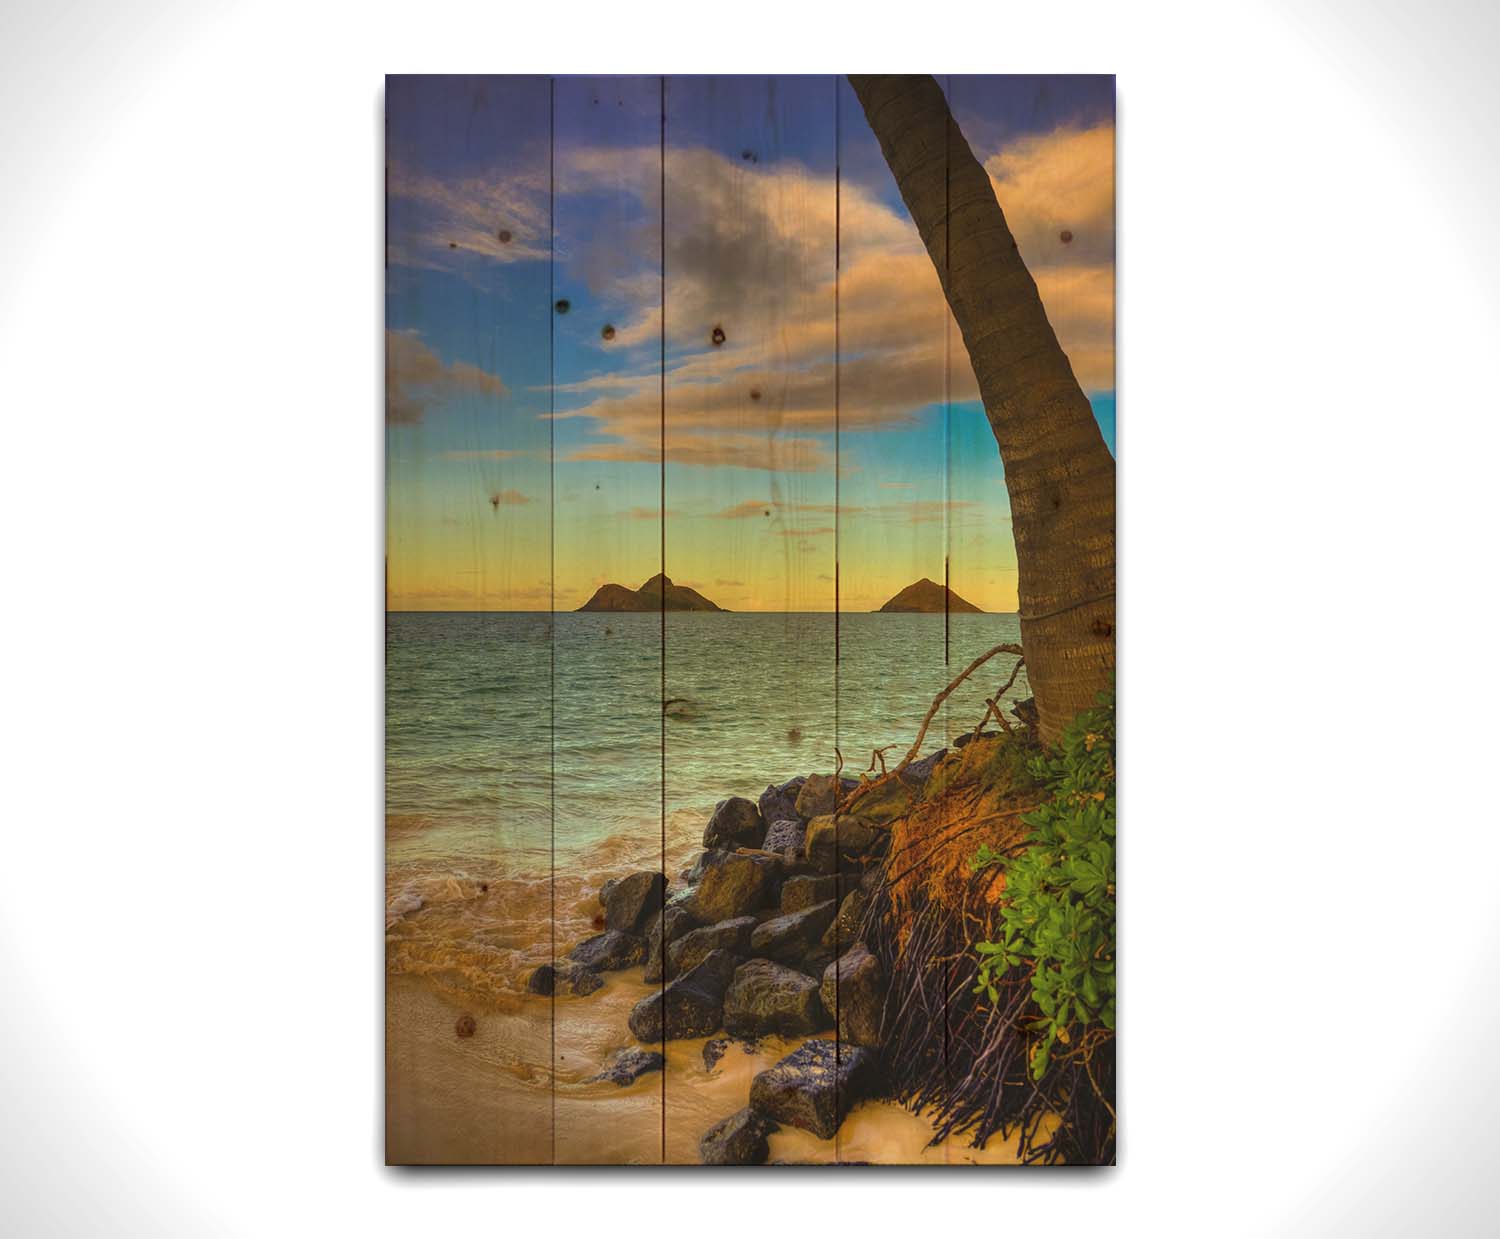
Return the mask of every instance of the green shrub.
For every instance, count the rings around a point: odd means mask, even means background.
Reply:
[[[1056,1043],[1067,1045],[1090,1024],[1113,1030],[1115,1018],[1115,717],[1113,693],[1102,693],[1095,708],[1080,713],[1065,730],[1059,748],[1032,759],[1031,775],[1052,794],[1050,800],[1022,819],[1032,829],[1025,852],[1010,861],[984,847],[971,862],[976,869],[997,863],[1005,865],[1006,885],[1002,904],[1000,941],[976,943],[980,963],[976,992],[998,1001],[997,981],[1014,967],[1031,967],[1031,995],[1041,1015],[1030,1026],[1042,1035],[1030,1060],[1033,1079],[1045,1074]]]

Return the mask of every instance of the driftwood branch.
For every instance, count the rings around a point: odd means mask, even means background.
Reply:
[[[1002,643],[978,656],[941,691],[936,695],[923,720],[913,743],[897,766],[874,779],[861,778],[859,785],[852,789],[839,807],[843,812],[856,801],[873,790],[898,777],[917,756],[933,719],[943,703],[961,683],[982,665],[998,654],[1011,653],[1022,659],[1022,647],[1013,643]],[[1006,687],[1015,681],[1014,671]]]

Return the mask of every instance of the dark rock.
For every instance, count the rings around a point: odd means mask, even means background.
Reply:
[[[641,934],[654,915],[661,911],[665,898],[666,880],[662,872],[640,871],[621,879],[612,886],[603,898],[606,916],[606,928],[632,934]]]
[[[550,997],[562,984],[570,984],[575,995],[584,996],[602,987],[603,981],[591,967],[567,960],[541,965],[532,973],[528,981],[528,991]]]
[[[838,953],[835,948],[821,943],[809,950],[805,957],[795,965],[797,969],[816,979],[820,979],[829,964],[833,962]]]
[[[617,878],[610,878],[605,881],[601,887],[599,895],[599,900],[602,907],[607,905],[609,896],[621,880]]]
[[[821,876],[797,876],[788,878],[781,888],[780,907],[783,914],[801,911],[836,897],[838,884],[837,875]]]
[[[735,853],[721,849],[711,849],[701,853],[691,868],[687,871],[686,880],[690,886],[699,883],[708,870],[722,863]]]
[[[854,1046],[839,1047],[830,1039],[809,1040],[771,1068],[754,1076],[750,1097],[751,1106],[784,1123],[806,1130],[823,1139],[832,1139],[850,1108],[872,1090],[876,1066],[874,1054],[866,1048]]]
[[[1015,718],[1019,720],[1028,733],[1036,733],[1039,728],[1039,713],[1034,697],[1016,702],[1011,711]]]
[[[684,903],[669,902],[653,923],[648,934],[644,978],[645,983],[657,983],[663,979],[663,938],[668,948],[697,927],[699,923],[691,914]]]
[[[841,817],[837,819],[830,815],[823,815],[809,822],[804,847],[807,857],[820,872],[831,873],[842,866],[843,862],[857,860],[875,852],[885,841],[885,832],[874,830],[858,817]]]
[[[547,963],[541,965],[533,971],[528,981],[527,986],[529,992],[546,996],[552,995],[555,989],[557,977],[557,970],[553,964]]]
[[[574,996],[588,996],[604,986],[604,980],[596,971],[583,967],[579,967],[573,972],[571,989]]]
[[[838,913],[821,940],[823,945],[838,950],[846,947],[857,940],[869,898],[861,886],[845,896],[839,907]]]
[[[879,887],[884,876],[883,866],[875,865],[866,870],[859,878],[858,888],[867,898],[872,896]]]
[[[912,763],[903,770],[899,776],[900,780],[911,788],[918,789],[924,786],[932,771],[948,752],[944,747],[926,757]]]
[[[808,777],[798,792],[795,804],[795,811],[801,818],[808,819],[834,812],[838,783],[834,776],[814,774]]]
[[[721,1027],[723,996],[732,979],[738,962],[735,956],[726,951],[714,951],[696,967],[668,984],[664,989],[642,1000],[631,1012],[628,1023],[631,1033],[642,1043],[709,1035]]]
[[[616,930],[610,930],[587,939],[573,948],[568,955],[567,959],[598,971],[611,971],[625,969],[642,963],[645,957],[646,943],[642,937]]]
[[[733,849],[741,847],[760,848],[767,829],[756,803],[741,797],[732,797],[718,803],[703,835],[703,846],[707,849]]]
[[[770,785],[760,796],[758,805],[763,821],[770,825],[782,820],[797,820],[796,798],[806,779],[799,777],[780,786]]]
[[[688,902],[688,910],[702,924],[713,924],[750,913],[767,903],[776,878],[771,865],[755,857],[731,855],[706,870]]]
[[[961,750],[976,738],[989,739],[999,736],[999,731],[990,730],[980,732],[977,738],[973,732],[966,732],[954,738],[953,747]]]
[[[819,996],[819,982],[803,973],[763,959],[756,959],[742,965],[737,969],[723,1000],[723,1018],[725,1030],[735,1036],[755,1036],[773,1032],[788,1036],[807,1035],[829,1026],[830,1022]]]
[[[702,1053],[702,1057],[706,1071],[712,1071],[719,1061],[728,1050],[732,1042],[729,1037],[711,1039],[705,1042]]]
[[[751,936],[750,950],[753,955],[788,963],[797,963],[819,939],[832,921],[837,911],[837,903],[831,899],[805,910],[773,918],[756,927]]]
[[[778,1129],[778,1124],[768,1116],[747,1107],[712,1126],[700,1140],[700,1156],[704,1165],[763,1165],[769,1156],[768,1135]]]
[[[664,1069],[665,1058],[660,1052],[643,1050],[636,1046],[615,1050],[606,1061],[601,1071],[588,1079],[588,1083],[608,1080],[622,1087],[629,1085],[646,1073]]]
[[[780,853],[792,851],[800,855],[806,831],[806,825],[799,819],[792,817],[773,821],[769,826],[762,846],[766,851]]]
[[[839,1040],[843,1046],[875,1046],[879,1045],[885,994],[883,971],[878,961],[863,944],[856,944],[841,957],[828,965],[821,982],[820,997],[828,1011],[836,1012]]]
[[[673,977],[689,971],[715,950],[727,950],[739,956],[747,956],[750,951],[750,939],[757,922],[754,916],[741,916],[707,927],[694,929],[668,947],[667,958],[667,977]]]

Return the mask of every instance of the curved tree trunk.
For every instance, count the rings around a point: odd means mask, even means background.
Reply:
[[[989,179],[953,119],[942,91],[931,76],[848,76],[932,260],[967,348],[984,406],[1002,457],[1018,558],[1022,642],[1044,742],[1055,742],[1068,721],[1110,683],[1114,667],[1115,464],[1015,243]]]

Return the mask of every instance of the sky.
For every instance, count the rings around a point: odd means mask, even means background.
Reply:
[[[664,566],[668,576],[737,611],[872,610],[919,577],[942,581],[985,611],[1016,610],[1016,565],[1001,461],[935,272],[847,80],[834,77],[393,77],[387,80],[387,596],[390,610],[574,610],[607,581],[637,587]],[[1114,85],[1112,77],[940,77],[965,138],[987,170],[1049,317],[1114,451]]]

